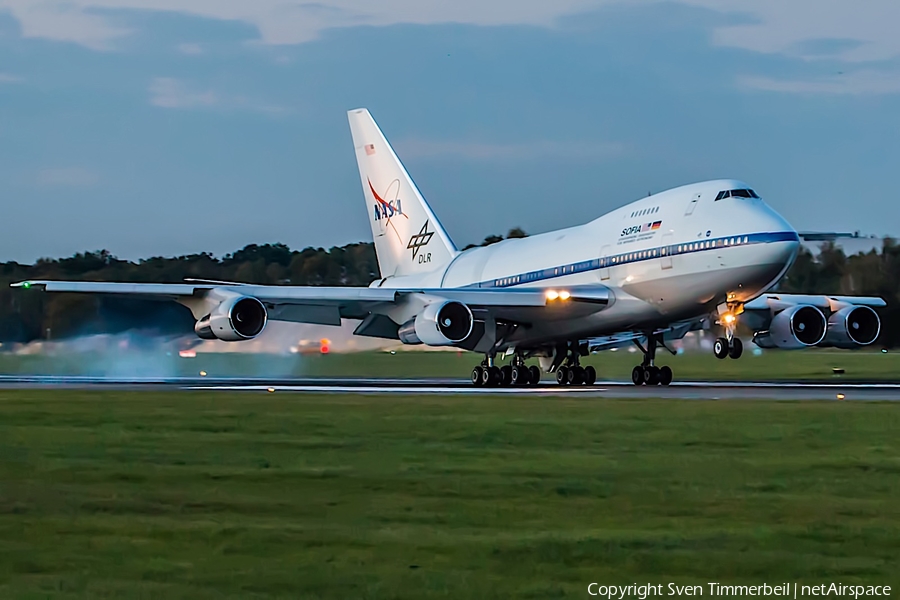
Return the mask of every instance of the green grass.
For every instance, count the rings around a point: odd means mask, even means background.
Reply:
[[[0,399],[0,598],[585,598],[587,583],[680,582],[760,583],[782,581],[898,584],[900,569],[900,406],[884,403],[698,402],[544,398],[339,396],[122,392],[2,391]]]
[[[394,354],[387,352],[366,352],[350,354],[274,355],[229,353],[203,354],[188,359],[151,352],[109,355],[68,353],[57,356],[39,355],[28,356],[0,355],[0,374],[64,374],[107,375],[117,377],[154,376],[197,376],[201,370],[212,376],[239,376],[284,377],[294,376],[431,377],[467,378],[481,356],[466,352],[435,352],[401,351]],[[718,360],[709,353],[689,353],[673,356],[661,351],[656,364],[669,364],[675,372],[676,380],[828,380],[835,380],[832,370],[835,366],[846,370],[840,380],[866,380],[900,381],[900,352],[882,353],[874,351],[804,350],[800,351],[767,351],[756,357],[748,352],[739,360]],[[640,354],[626,351],[607,352],[589,356],[583,363],[596,365],[600,379],[630,380],[631,369],[640,362]]]

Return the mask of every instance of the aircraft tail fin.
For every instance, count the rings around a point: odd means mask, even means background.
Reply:
[[[372,229],[378,262],[382,277],[410,275],[429,272],[448,264],[458,252],[455,246],[408,174],[367,109],[357,109],[347,112],[362,185]]]

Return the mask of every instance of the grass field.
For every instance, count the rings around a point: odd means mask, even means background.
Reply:
[[[900,581],[900,404],[571,400],[555,398],[333,396],[127,392],[2,391],[0,399],[0,598],[586,598],[587,583],[678,582],[760,583],[782,581],[896,584]]]
[[[0,355],[0,373],[106,375],[116,377],[155,376],[197,376],[201,370],[212,376],[239,376],[284,377],[295,376],[436,377],[467,378],[481,356],[465,352],[364,352],[351,354],[307,355],[288,355],[217,353],[200,354],[195,358],[181,358],[158,353],[128,351],[109,355],[68,353],[57,356],[37,355],[32,356]],[[833,367],[845,369],[841,380],[867,380],[900,381],[900,352],[805,350],[801,351],[767,351],[757,357],[748,352],[739,360],[718,360],[709,353],[686,353],[675,357],[660,351],[657,364],[668,364],[673,368],[677,380],[834,380]],[[620,351],[591,355],[583,362],[596,366],[600,379],[629,380],[632,368],[640,362],[640,354]]]

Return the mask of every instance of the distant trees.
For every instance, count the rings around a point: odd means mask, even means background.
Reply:
[[[803,248],[791,269],[779,284],[778,290],[788,293],[812,293],[836,295],[857,295],[882,297],[889,306],[879,311],[882,318],[881,344],[892,347],[900,345],[900,247],[895,240],[886,237],[881,254],[875,251],[846,256],[840,248],[829,242],[823,244],[819,255],[815,258]]]
[[[829,242],[823,244],[819,255],[815,258],[803,248],[791,269],[778,285],[781,291],[795,293],[819,293],[837,295],[866,295],[881,296],[890,304],[900,304],[900,247],[892,238],[885,238],[882,253],[874,251],[847,257],[840,248]]]
[[[503,235],[488,235],[481,244],[470,244],[465,247],[464,250],[480,246],[487,246],[504,240]],[[506,239],[523,238],[528,236],[521,228],[516,227],[511,229],[508,233]]]
[[[180,282],[187,278],[195,278],[265,284],[349,286],[365,286],[380,277],[373,243],[358,243],[327,249],[310,247],[298,251],[277,243],[260,245],[252,244],[221,258],[205,253],[173,257],[154,257],[134,262],[119,259],[105,250],[81,253],[62,259],[40,259],[34,264],[0,263],[0,342],[25,342],[48,337],[57,338],[87,333],[116,332],[138,327],[152,328],[161,333],[190,332],[193,318],[185,308],[173,303],[74,295],[53,295],[9,289],[9,283],[29,279],[63,279],[144,282]],[[842,295],[870,295],[883,297],[890,305],[883,312],[883,343],[893,346],[900,343],[900,245],[887,238],[882,252],[847,256],[836,246],[826,242],[816,259],[806,249],[801,251],[794,265],[778,286],[785,292]],[[526,237],[525,231],[515,228],[508,232],[506,239]],[[479,245],[484,246],[502,241],[504,236],[491,235]]]

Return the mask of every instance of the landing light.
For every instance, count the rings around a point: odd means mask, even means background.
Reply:
[[[730,324],[734,323],[735,319],[735,316],[731,313],[725,313],[723,316],[723,320],[725,324]]]
[[[548,301],[554,301],[558,300],[562,301],[566,301],[570,299],[571,295],[567,290],[548,290],[545,292],[545,296]]]

